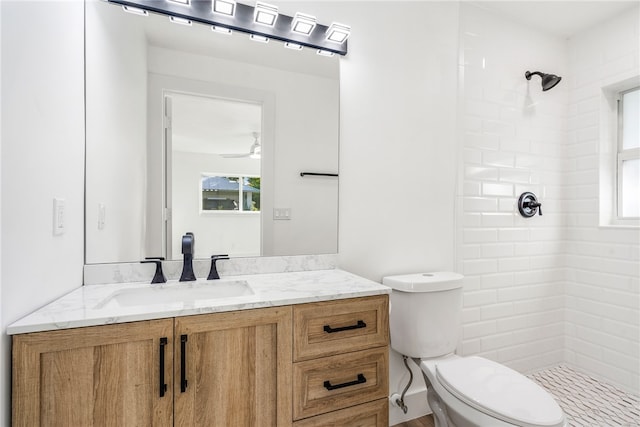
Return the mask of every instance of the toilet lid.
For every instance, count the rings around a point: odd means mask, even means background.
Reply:
[[[440,363],[436,367],[437,379],[450,393],[474,408],[494,417],[519,426],[528,427],[551,426],[562,426],[564,422],[564,414],[559,406],[548,392],[526,377],[507,367],[480,357],[466,357]]]

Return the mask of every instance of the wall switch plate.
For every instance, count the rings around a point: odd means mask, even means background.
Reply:
[[[97,226],[99,230],[103,230],[105,228],[106,214],[106,208],[105,204],[99,202],[98,207],[98,222]]]
[[[66,220],[65,215],[65,199],[55,198],[53,200],[53,235],[61,235],[65,233],[66,229],[65,224]]]
[[[274,208],[274,220],[290,220],[291,218],[291,209],[289,208]]]

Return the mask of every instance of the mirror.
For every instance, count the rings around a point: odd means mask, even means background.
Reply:
[[[145,257],[164,256],[168,259],[181,259],[179,239],[186,231],[195,233],[196,258],[223,253],[236,256],[323,254],[337,252],[337,225],[338,181],[337,177],[300,176],[301,172],[338,173],[339,59],[322,57],[310,50],[292,51],[276,40],[266,44],[251,41],[246,34],[219,35],[204,25],[185,26],[171,23],[167,17],[151,14],[145,17],[125,13],[121,7],[98,0],[86,0],[86,134],[85,263],[137,262]]]
[[[262,108],[260,104],[203,96],[201,91],[198,95],[175,92],[163,93],[167,119],[171,125],[164,134],[167,150],[166,175],[171,179],[167,183],[166,193],[167,199],[166,203],[170,218],[166,223],[166,235],[172,237],[166,240],[166,252],[172,260],[181,258],[181,246],[172,242],[180,242],[184,230],[189,230],[198,236],[198,246],[201,253],[216,254],[230,253],[236,256],[260,256],[261,230],[260,212],[261,202],[261,149],[260,134],[262,127]],[[193,191],[197,182],[199,191]]]

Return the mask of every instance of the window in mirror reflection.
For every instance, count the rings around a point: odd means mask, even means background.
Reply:
[[[260,212],[260,177],[236,176],[223,176],[219,175],[203,174],[201,180],[201,189],[202,199],[201,210],[205,212],[227,211],[244,212]]]

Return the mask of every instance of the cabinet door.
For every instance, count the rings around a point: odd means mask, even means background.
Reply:
[[[240,426],[290,426],[292,421],[291,386],[292,341],[291,318],[291,307],[270,308],[176,318],[175,341],[175,426],[235,427]]]
[[[173,319],[158,320],[17,335],[13,337],[13,426],[19,426],[169,426],[173,426],[172,367]],[[161,383],[168,386],[161,388]]]

